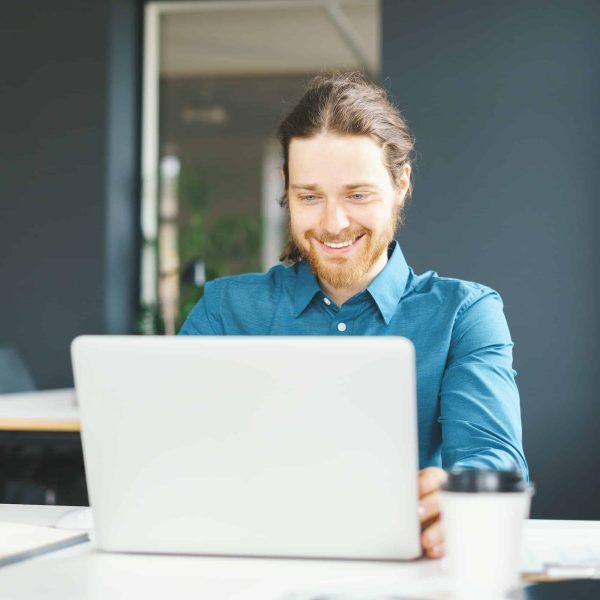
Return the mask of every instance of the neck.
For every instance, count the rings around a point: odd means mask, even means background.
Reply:
[[[388,258],[387,247],[385,250],[375,262],[369,270],[355,285],[338,289],[320,278],[317,278],[322,289],[331,300],[339,307],[355,295],[366,289],[375,278],[383,269],[387,263]]]

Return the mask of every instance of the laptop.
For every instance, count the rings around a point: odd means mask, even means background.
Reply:
[[[418,460],[414,347],[402,337],[211,337],[80,336],[73,341],[72,354],[76,392],[80,407],[86,476],[98,547],[106,551],[217,555],[392,560],[420,557],[417,478]]]

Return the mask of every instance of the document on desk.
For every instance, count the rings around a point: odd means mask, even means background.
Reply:
[[[547,528],[543,521],[537,524],[533,520],[524,531],[523,554],[521,564],[522,573],[526,579],[535,580],[548,580],[570,578],[593,578],[600,577],[600,523],[576,521],[570,522],[564,521],[556,523]]]
[[[50,552],[89,540],[89,536],[87,532],[64,530],[48,527],[10,522],[0,522],[0,567],[20,561],[42,554]]]

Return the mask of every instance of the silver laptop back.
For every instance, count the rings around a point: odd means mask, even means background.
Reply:
[[[82,336],[73,341],[72,352],[76,390],[82,417],[82,437],[88,486],[99,548],[111,551],[268,556],[294,556],[372,559],[410,559],[420,555],[417,509],[417,438],[414,348],[407,339],[395,337],[150,337]]]

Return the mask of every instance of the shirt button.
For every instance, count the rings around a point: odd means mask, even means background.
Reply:
[[[337,325],[337,327],[338,331],[342,332],[346,331],[347,327],[345,323],[342,322]]]
[[[325,304],[329,306],[330,304],[331,306],[331,301],[326,297],[324,297],[323,300]]]

